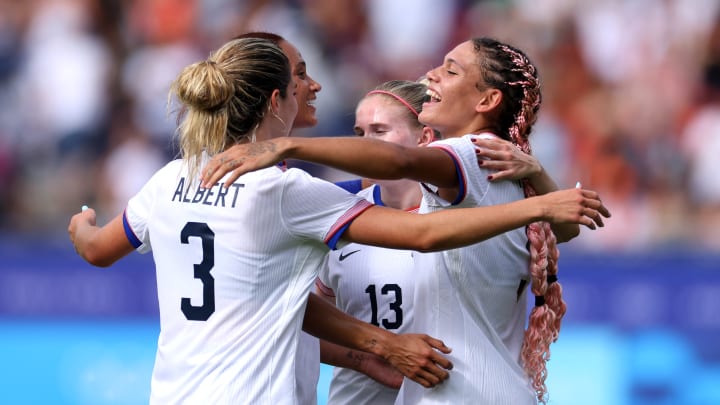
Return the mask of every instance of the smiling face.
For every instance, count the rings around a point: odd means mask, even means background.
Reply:
[[[297,86],[295,91],[298,108],[297,115],[293,123],[292,128],[299,128],[312,127],[317,124],[316,109],[313,102],[317,98],[316,94],[321,90],[320,84],[315,81],[307,74],[306,63],[297,49],[293,45],[288,42],[283,40],[279,44],[289,60],[293,79]]]
[[[459,136],[476,131],[478,124],[478,104],[483,100],[484,92],[477,89],[481,79],[477,54],[471,41],[466,41],[457,46],[447,54],[442,65],[428,72],[426,76],[428,83],[428,93],[431,97],[430,101],[423,104],[423,109],[420,115],[420,121],[440,131],[444,137],[450,137]]]

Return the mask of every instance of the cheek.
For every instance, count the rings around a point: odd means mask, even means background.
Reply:
[[[416,146],[417,144],[416,139],[410,131],[394,131],[387,134],[383,139],[383,140],[404,146]]]

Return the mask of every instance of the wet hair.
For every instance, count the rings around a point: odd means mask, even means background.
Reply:
[[[555,236],[548,222],[536,222],[526,227],[529,243],[530,256],[529,271],[532,280],[531,291],[536,297],[536,305],[531,311],[521,351],[521,360],[535,390],[539,402],[546,403],[547,389],[545,382],[547,374],[546,363],[550,356],[550,344],[557,340],[562,319],[566,310],[566,305],[562,298],[562,287],[557,281],[557,265],[559,253]],[[478,56],[482,81],[477,85],[480,89],[484,87],[496,88],[502,92],[502,101],[497,112],[495,125],[492,129],[501,137],[514,143],[524,152],[530,154],[531,150],[528,139],[542,100],[537,69],[523,52],[512,46],[490,38],[476,38],[471,41]],[[524,179],[523,186],[526,198],[537,194],[528,181]]]
[[[266,39],[247,38],[232,40],[210,55],[209,59],[186,66],[171,85],[170,96],[175,95],[182,104],[178,117],[178,133],[181,155],[190,166],[190,178],[195,178],[203,151],[211,155],[221,152],[229,145],[251,140],[269,108],[270,97],[275,89],[279,90],[280,96],[285,98],[291,78],[288,59],[277,45]]]
[[[422,128],[425,126],[418,120],[418,116],[422,110],[423,103],[427,100],[427,85],[419,81],[395,80],[390,80],[379,85],[369,92],[365,97],[373,95],[379,95],[390,98],[406,107],[406,118],[415,128]],[[440,139],[440,133],[434,130],[435,135],[434,139]]]

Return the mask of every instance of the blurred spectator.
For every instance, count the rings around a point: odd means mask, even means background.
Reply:
[[[474,36],[493,36],[526,49],[540,70],[544,99],[533,138],[537,154],[560,185],[570,187],[577,181],[601,192],[614,213],[604,232],[581,237],[569,248],[643,250],[661,246],[703,246],[720,252],[720,187],[714,179],[720,150],[720,59],[719,0],[647,0],[592,2],[584,0],[453,0],[449,1],[311,0],[102,0],[38,0],[23,2],[0,0],[0,207],[0,231],[63,232],[68,212],[76,209],[80,202],[93,202],[115,213],[119,208],[113,201],[126,199],[153,169],[176,154],[173,142],[175,123],[168,114],[168,85],[182,66],[205,57],[210,48],[247,30],[276,31],[297,44],[312,74],[324,87],[316,104],[321,125],[295,136],[330,136],[351,133],[354,104],[366,91],[385,79],[414,79],[439,63],[449,44]],[[136,173],[128,184],[114,182],[112,172],[132,170]],[[337,179],[342,173],[314,171]]]

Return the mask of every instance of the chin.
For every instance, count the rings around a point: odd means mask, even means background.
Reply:
[[[303,127],[313,127],[317,124],[318,120],[314,114],[306,114],[301,118],[302,124],[303,122]]]

